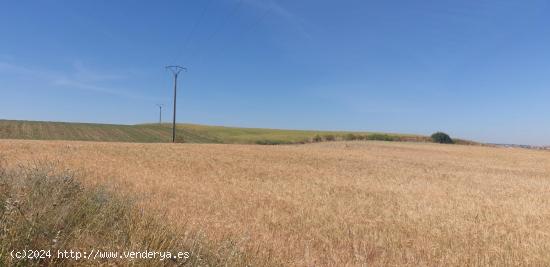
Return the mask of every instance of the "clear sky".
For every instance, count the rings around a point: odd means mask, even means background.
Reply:
[[[441,129],[452,136],[488,142],[550,145],[550,2],[537,0],[433,0],[335,1],[247,0],[109,1],[105,0],[53,1],[6,0],[0,2],[0,119],[44,120],[134,124],[157,121],[157,103],[172,105],[171,75],[163,69],[166,64],[182,64],[190,70],[181,76],[178,100],[178,122],[235,126],[304,129],[361,130],[427,134]],[[167,111],[164,118],[172,118]]]

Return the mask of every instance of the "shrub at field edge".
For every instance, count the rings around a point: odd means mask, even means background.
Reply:
[[[436,143],[447,144],[453,144],[454,142],[449,135],[443,132],[437,132],[431,135],[431,137],[432,141]]]

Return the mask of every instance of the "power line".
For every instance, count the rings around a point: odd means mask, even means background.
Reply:
[[[243,30],[241,35],[239,35],[239,39],[243,39],[250,34],[254,32],[258,29],[260,24],[261,24],[274,8],[274,5],[270,5],[268,9],[267,7],[264,12],[258,17],[258,19],[251,23]],[[203,57],[199,57],[200,61],[202,61]],[[217,51],[216,52],[221,48],[217,47],[219,48],[215,49]]]
[[[238,36],[241,40],[247,37],[251,33],[256,31],[265,19],[273,9],[275,5],[271,5],[267,8],[266,8],[264,12],[255,20],[249,24],[242,30],[242,34],[237,34],[234,36]],[[219,47],[213,52],[217,52],[219,53],[222,49],[226,47],[227,46],[222,46],[224,47]],[[199,59],[201,63],[203,58],[202,55]]]
[[[270,7],[265,10],[265,11],[259,18],[255,23],[251,24],[251,25],[248,31],[246,31],[244,35],[246,35],[251,32],[252,32],[256,29],[257,29],[260,24],[267,16],[273,8],[275,6],[271,5],[270,6]]]
[[[201,23],[202,22],[207,10],[212,2],[212,0],[209,0],[205,6],[204,7],[198,20],[196,20],[191,29],[185,40],[183,47],[183,53],[185,53],[186,52],[190,42],[196,29]]]
[[[226,23],[231,18],[235,15],[242,5],[243,4],[243,0],[239,0],[238,2],[233,9],[229,12],[225,18],[221,20],[221,22],[215,30],[206,38],[205,42],[207,43],[211,41],[215,35],[219,33],[224,26],[227,26]],[[195,49],[192,51],[194,52],[189,55],[196,55],[194,56],[200,55],[203,50],[199,49],[205,46],[200,46]]]

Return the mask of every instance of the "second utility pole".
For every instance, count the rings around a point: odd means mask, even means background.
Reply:
[[[159,125],[162,125],[162,107],[165,105],[161,104],[157,104],[157,105],[159,108]]]
[[[173,113],[173,121],[172,138],[172,142],[175,143],[176,135],[176,107],[177,87],[177,80],[179,73],[183,70],[187,71],[186,70],[186,68],[179,66],[176,65],[172,66],[166,66],[166,69],[170,70],[173,73],[174,77],[174,86]]]

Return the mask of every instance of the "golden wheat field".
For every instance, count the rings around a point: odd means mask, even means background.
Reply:
[[[203,233],[213,245],[228,241],[259,263],[293,266],[419,265],[440,266],[458,265],[463,266],[550,265],[550,152],[471,146],[362,141],[358,142],[334,142],[287,146],[180,144],[139,144],[49,141],[5,141],[0,141],[0,152],[10,165],[34,161],[57,161],[59,168],[78,170],[84,183],[103,184],[122,194],[135,195],[143,209],[162,217],[162,221],[175,229],[179,227]]]

